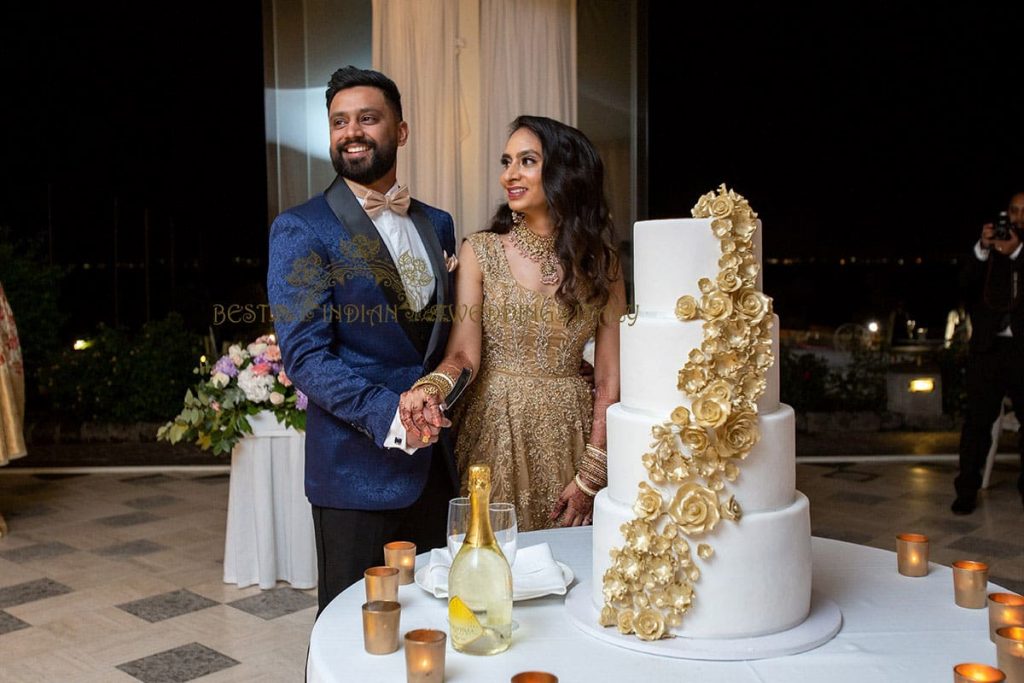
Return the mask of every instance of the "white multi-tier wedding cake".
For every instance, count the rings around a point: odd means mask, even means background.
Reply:
[[[593,533],[593,601],[601,612],[601,623],[649,641],[672,635],[694,638],[744,638],[780,632],[800,624],[809,615],[811,591],[811,549],[808,499],[795,489],[795,414],[779,400],[778,321],[761,289],[759,221],[744,199],[724,187],[701,198],[691,219],[643,221],[634,226],[634,283],[636,312],[621,323],[621,402],[608,409],[608,486],[596,497]]]

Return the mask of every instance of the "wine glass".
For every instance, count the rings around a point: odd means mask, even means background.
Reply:
[[[510,566],[514,565],[517,548],[517,518],[514,504],[502,502],[490,503],[489,511],[492,528],[497,541]]]
[[[514,503],[492,502],[489,506],[489,513],[493,532],[510,566],[514,563],[517,547],[517,520]],[[453,559],[463,544],[469,524],[470,512],[469,497],[459,497],[449,500],[447,527],[447,546]]]
[[[463,543],[468,527],[469,520],[470,502],[468,497],[458,497],[450,500],[448,507],[447,530],[447,546],[453,560]]]

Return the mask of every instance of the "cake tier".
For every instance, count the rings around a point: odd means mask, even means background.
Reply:
[[[672,315],[678,298],[686,293],[699,297],[698,280],[705,277],[715,280],[719,269],[718,262],[722,252],[720,240],[711,232],[711,219],[691,219],[644,220],[635,223],[633,253],[637,255],[634,265],[634,299],[640,312],[652,312]],[[761,229],[754,232],[754,252],[761,260]],[[761,289],[762,278],[759,273],[757,289]]]
[[[691,540],[695,562],[702,572],[695,585],[693,605],[684,616],[682,626],[671,630],[676,635],[695,638],[729,638],[750,637],[783,631],[801,623],[809,614],[812,577],[809,508],[808,499],[797,491],[794,501],[780,510],[744,515],[739,522],[721,521],[710,534]],[[593,536],[593,601],[599,608],[603,605],[602,578],[611,561],[609,551],[624,544],[619,526],[635,518],[630,506],[613,502],[603,490],[595,500]],[[696,559],[696,543],[708,543],[715,551],[709,560]]]
[[[746,459],[740,463],[740,474],[737,480],[726,484],[726,492],[735,496],[746,514],[781,508],[790,505],[795,487],[795,413],[789,405],[781,404],[775,412],[760,415],[758,421],[761,437]],[[620,404],[615,404],[607,411],[608,431],[608,494],[615,502],[631,506],[636,498],[638,482],[648,480],[648,473],[641,460],[652,441],[651,428],[667,419],[668,412],[660,415],[631,410]]]
[[[666,419],[674,407],[681,405],[690,406],[690,401],[678,388],[678,371],[683,368],[691,350],[700,348],[703,333],[701,320],[682,322],[673,316],[646,314],[641,312],[633,323],[624,320],[620,325],[620,401],[630,409],[651,411]],[[779,407],[779,320],[773,315],[772,346],[776,361],[766,372],[766,390],[757,402],[759,413],[771,413]]]

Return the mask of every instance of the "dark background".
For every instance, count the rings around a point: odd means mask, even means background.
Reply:
[[[982,223],[1004,208],[1009,194],[1024,187],[1020,159],[1023,10],[970,5],[829,4],[819,9],[711,4],[648,2],[649,217],[687,216],[697,196],[725,181],[748,197],[765,221],[766,287],[789,328],[883,319],[899,301],[934,330],[956,301],[956,259],[967,252]],[[212,303],[261,299],[267,228],[260,3],[107,3],[5,5],[2,22],[4,105],[0,110],[4,159],[0,169],[0,235],[69,270],[61,289],[65,336],[86,334],[98,321],[135,326],[147,318],[143,265],[150,259],[150,317],[177,309],[199,331],[208,325]]]
[[[724,181],[745,195],[764,220],[767,292],[773,295],[785,328],[885,320],[900,301],[931,337],[942,332],[946,312],[958,303],[957,262],[967,254],[983,223],[992,220],[1016,191],[1024,191],[1020,146],[1024,108],[1021,86],[1024,63],[1021,4],[1012,2],[998,9],[981,4],[895,3],[821,3],[798,7],[766,2],[759,6],[688,2],[684,11],[650,2],[650,211],[652,218],[687,215],[695,197]]]

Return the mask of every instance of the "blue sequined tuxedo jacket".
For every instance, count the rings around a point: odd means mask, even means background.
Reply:
[[[430,264],[403,254],[395,264],[375,227],[340,177],[322,194],[279,215],[271,226],[268,279],[268,294],[286,374],[309,398],[306,435],[305,488],[310,503],[322,507],[371,510],[395,509],[410,506],[425,489],[433,448],[443,448],[454,483],[457,479],[451,449],[442,444],[408,453],[384,445],[401,394],[441,359],[449,332],[451,316],[441,313],[451,304],[454,288],[442,251],[455,254],[454,224],[450,215],[413,199],[409,213],[430,256]],[[405,292],[397,269],[409,269],[413,277],[432,274],[435,280],[434,303],[416,315],[404,306]]]

